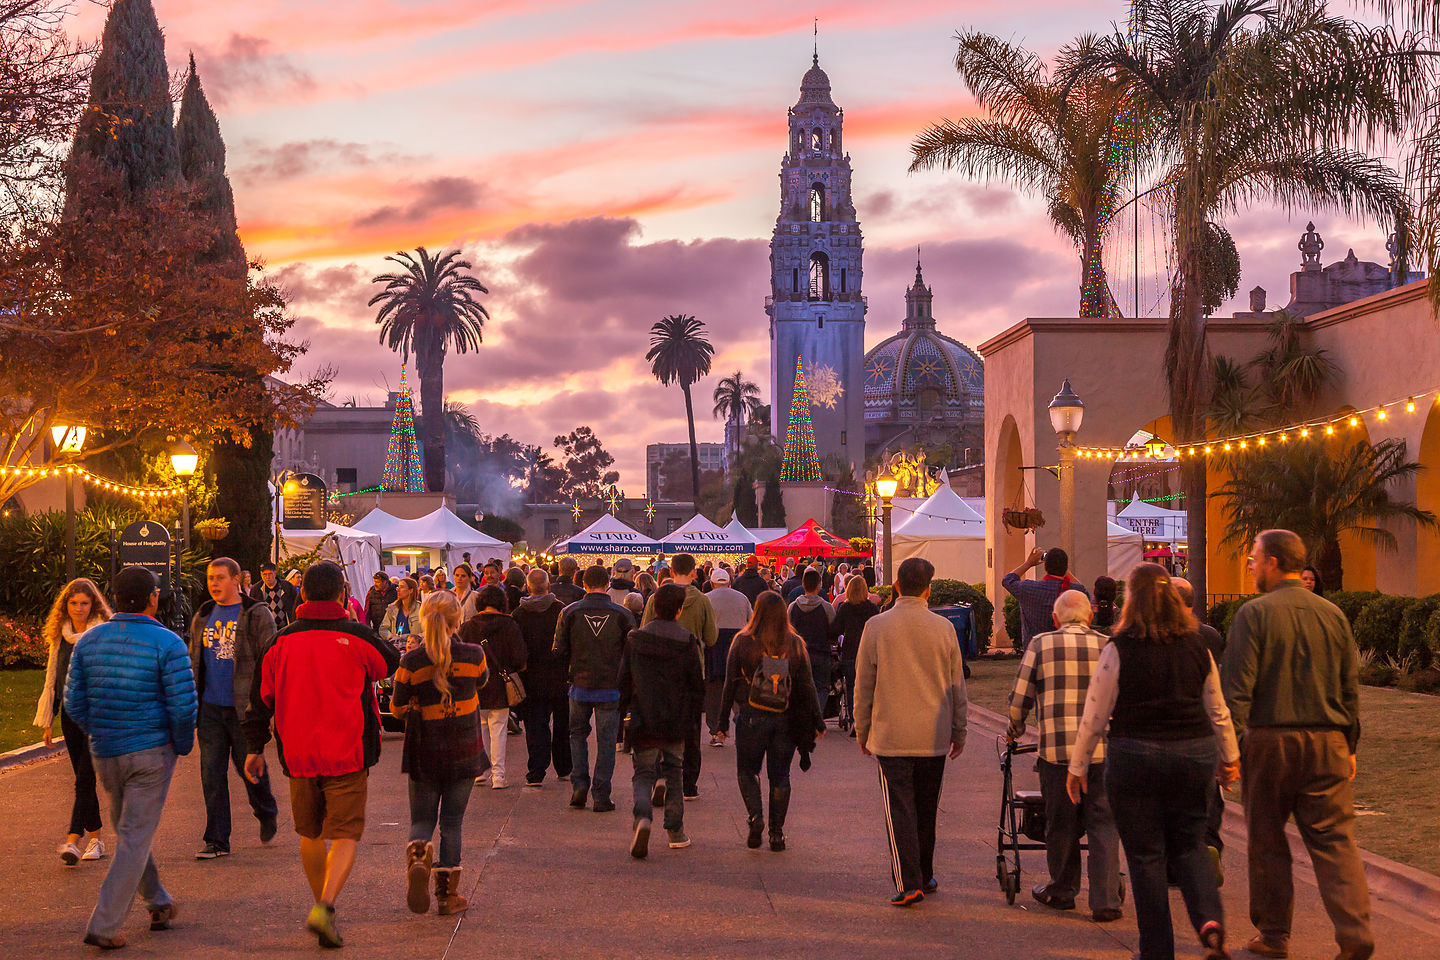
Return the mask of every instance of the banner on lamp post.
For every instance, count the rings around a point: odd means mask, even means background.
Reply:
[[[326,526],[325,505],[328,493],[326,483],[319,477],[309,472],[292,475],[283,486],[283,528],[291,530],[323,530]]]
[[[151,520],[141,520],[129,524],[120,532],[118,540],[118,563],[120,567],[139,566],[149,570],[159,579],[162,593],[169,589],[171,576],[171,537],[164,524]]]

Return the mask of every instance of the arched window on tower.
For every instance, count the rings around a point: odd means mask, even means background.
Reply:
[[[840,131],[837,129],[831,129],[829,132],[829,141],[832,154],[836,155],[840,155]]]
[[[810,221],[819,222],[825,220],[825,188],[823,184],[816,182],[810,187],[809,208]]]
[[[842,268],[840,272],[840,285],[839,292],[843,295],[847,293],[847,272],[846,268]]]
[[[798,294],[799,290],[799,286],[798,267],[796,268],[792,268],[792,292]]]
[[[810,260],[809,283],[809,299],[813,301],[820,301],[829,300],[829,267],[828,258],[824,252],[814,252]]]
[[[813,129],[811,135],[811,147],[812,151],[818,153],[822,151],[824,143],[824,135],[822,131],[818,129]]]
[[[804,143],[804,135],[803,131],[796,129],[794,137],[793,153],[797,155],[803,151]]]

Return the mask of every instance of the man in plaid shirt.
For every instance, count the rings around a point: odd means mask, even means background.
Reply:
[[[1104,743],[1097,746],[1089,768],[1091,786],[1079,806],[1071,803],[1066,791],[1066,774],[1084,707],[1091,675],[1108,638],[1089,627],[1092,613],[1088,597],[1078,591],[1066,590],[1055,600],[1052,617],[1057,630],[1036,634],[1025,651],[1009,702],[1010,723],[1008,735],[1011,742],[1024,735],[1028,713],[1035,708],[1040,735],[1037,771],[1045,804],[1047,859],[1052,882],[1035,886],[1031,894],[1038,902],[1059,910],[1074,910],[1081,879],[1080,836],[1083,830],[1089,842],[1089,902],[1095,922],[1108,922],[1120,919],[1119,841],[1103,782]]]

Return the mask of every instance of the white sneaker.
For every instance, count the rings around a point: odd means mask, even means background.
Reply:
[[[59,853],[62,860],[67,866],[73,866],[78,863],[82,855],[80,848],[75,843],[67,842],[59,847]]]
[[[508,780],[503,777],[495,776],[491,780],[491,786],[493,790],[506,789],[509,785]]]
[[[490,779],[491,775],[490,771],[487,771],[477,776],[474,781],[475,785],[480,785],[486,782]]]
[[[104,842],[97,837],[92,837],[86,847],[81,859],[87,861],[96,861],[105,857],[106,853]]]

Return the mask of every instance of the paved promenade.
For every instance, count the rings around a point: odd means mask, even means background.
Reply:
[[[947,771],[936,854],[940,892],[909,911],[889,907],[888,859],[874,763],[834,730],[820,745],[810,773],[796,772],[787,852],[749,851],[743,846],[744,813],[734,781],[733,748],[705,749],[701,801],[686,806],[686,825],[694,846],[675,852],[653,842],[649,861],[628,857],[630,761],[618,759],[615,814],[568,809],[568,786],[476,790],[467,813],[463,889],[472,905],[464,918],[411,915],[403,906],[402,869],[408,819],[398,737],[387,736],[381,764],[372,772],[369,817],[356,869],[338,907],[347,946],[338,956],[356,958],[565,958],[679,957],[1042,960],[1049,958],[1129,959],[1137,943],[1133,918],[1097,926],[1086,909],[1060,915],[1030,901],[1027,890],[1043,872],[1043,853],[1025,854],[1025,894],[1008,907],[993,877],[999,782],[993,735],[972,717],[970,747]],[[116,956],[240,959],[326,955],[301,927],[309,902],[283,791],[280,835],[263,848],[238,784],[231,785],[236,827],[231,857],[206,863],[192,860],[204,827],[198,767],[194,754],[179,763],[155,849],[162,877],[182,911],[172,931],[151,934],[138,906],[125,929],[131,945]],[[63,758],[0,773],[0,957],[92,958],[99,952],[80,943],[107,861],[64,869],[54,851],[68,818],[70,770]],[[1440,958],[1440,925],[1378,902],[1379,958]],[[1336,951],[1314,886],[1298,883],[1295,960],[1329,960]],[[1249,938],[1243,861],[1227,849],[1225,896],[1233,940]],[[523,737],[509,739],[511,770],[523,770]],[[1186,933],[1178,956],[1200,956]],[[1174,915],[1185,916],[1177,894]]]

